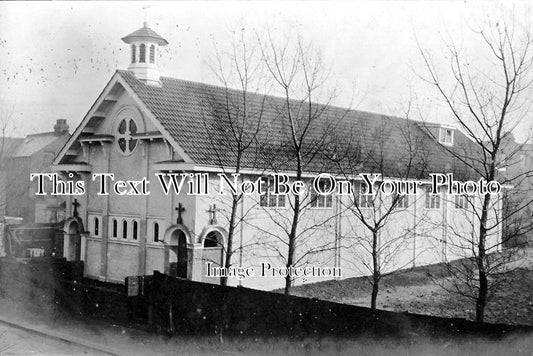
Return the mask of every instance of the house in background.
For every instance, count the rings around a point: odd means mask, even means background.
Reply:
[[[500,154],[500,161],[499,165],[504,169],[499,170],[500,180],[509,179],[508,185],[512,185],[512,189],[506,191],[504,209],[503,213],[511,217],[504,223],[502,240],[507,247],[524,247],[533,244],[533,227],[531,219],[533,215],[533,181],[533,144],[529,143],[518,143],[512,133],[507,133],[502,143],[502,148]]]
[[[23,142],[25,138],[0,137],[0,219],[6,215],[6,205],[8,198],[8,186],[6,181],[7,171],[8,173],[7,164],[8,160]]]
[[[30,174],[50,172],[50,167],[56,155],[70,137],[69,128],[65,119],[58,119],[53,127],[53,131],[33,134],[27,136],[23,139],[18,139],[16,147],[5,153],[2,168],[5,178],[4,188],[5,192],[5,207],[3,216],[18,217],[22,218],[25,223],[51,223],[63,220],[65,216],[65,199],[61,197],[43,197],[35,195],[36,189],[36,182],[30,182]]]

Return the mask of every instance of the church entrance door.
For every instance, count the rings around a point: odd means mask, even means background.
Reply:
[[[177,230],[172,233],[171,238],[169,249],[172,251],[171,255],[174,255],[169,259],[170,265],[170,275],[173,276],[183,278],[187,278],[188,266],[188,261],[187,240],[186,236],[184,232],[180,230]]]
[[[80,261],[81,257],[81,238],[79,230],[80,230],[78,222],[74,220],[69,223],[67,231],[67,238],[65,239],[67,243],[65,244],[64,249],[65,257],[70,261]]]

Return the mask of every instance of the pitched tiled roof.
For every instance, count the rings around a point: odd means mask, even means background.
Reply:
[[[26,136],[16,150],[11,153],[11,157],[26,157],[30,156],[43,149],[47,148],[51,152],[57,155],[57,151],[63,146],[70,135],[68,133],[59,135],[54,132],[46,132]]]
[[[419,122],[367,112],[317,104],[312,107],[312,112],[319,112],[304,143],[304,172],[352,172],[357,166],[357,173],[370,172],[382,173],[389,176],[402,176],[408,163],[413,168],[408,175],[426,178],[428,172],[454,172],[458,175],[471,175],[468,169],[430,137]],[[243,92],[205,84],[165,77],[161,78],[161,87],[148,85],[140,81],[130,71],[118,71],[122,77],[172,137],[197,164],[236,167],[236,157],[232,143],[227,143],[232,131],[227,116],[241,117]],[[247,108],[250,119],[245,126],[245,133],[250,137],[254,136],[255,128],[261,127],[257,138],[243,156],[242,167],[269,170],[293,170],[295,166],[294,155],[290,148],[290,132],[286,113],[287,103],[283,98],[249,93],[247,101]],[[455,148],[462,156],[471,155],[474,149],[470,140],[459,131],[455,131]],[[292,101],[293,113],[300,116],[309,114],[307,106],[299,106],[300,102]],[[318,153],[313,148],[318,146],[322,147]]]
[[[126,43],[130,43],[131,41],[142,40],[148,38],[155,40],[159,45],[167,45],[168,43],[167,41],[153,30],[146,26],[146,23],[143,27],[137,30],[122,38],[122,40]]]
[[[12,156],[14,152],[16,152],[19,147],[23,142],[24,138],[2,137],[0,137],[0,155],[1,155],[0,159],[4,159]]]

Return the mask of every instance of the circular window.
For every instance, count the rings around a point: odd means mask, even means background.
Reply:
[[[128,155],[132,153],[137,145],[137,139],[135,139],[131,136],[137,133],[137,126],[135,122],[132,118],[125,118],[120,121],[118,127],[118,131],[116,135],[118,140],[117,139],[119,149],[124,155]]]

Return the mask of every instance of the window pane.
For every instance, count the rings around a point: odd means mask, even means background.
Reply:
[[[281,207],[285,207],[286,196],[284,195],[280,195],[278,201],[278,206]]]
[[[127,239],[127,221],[124,220],[123,223],[123,228],[122,235],[123,239]]]
[[[118,143],[121,150],[121,151],[125,152],[126,150],[126,140],[123,138],[119,138]]]
[[[204,247],[217,247],[218,245],[218,241],[217,236],[215,232],[211,232],[205,237],[204,242]]]
[[[133,151],[136,146],[137,142],[137,141],[138,140],[130,139],[128,143],[128,147],[130,152]]]
[[[137,132],[137,127],[135,121],[131,120],[129,122],[129,130],[131,135],[136,134]]]
[[[159,225],[158,223],[154,223],[154,242],[158,242],[159,240]]]
[[[138,236],[138,225],[137,221],[134,221],[133,224],[133,239],[136,240],[137,240]]]
[[[325,199],[323,198],[326,198],[322,195],[318,197],[318,207],[324,207]]]
[[[311,196],[311,207],[317,207],[318,203],[318,195],[317,197],[316,193],[312,193]]]
[[[136,61],[136,47],[133,43],[131,47],[132,53],[132,63],[135,63]]]
[[[127,126],[126,120],[122,120],[120,123],[118,130],[120,134],[125,134],[126,130],[126,126]]]
[[[113,237],[117,237],[118,235],[118,224],[116,220],[114,218],[113,221]]]
[[[277,198],[276,196],[271,194],[269,197],[269,202],[268,206],[272,207],[276,207],[277,203]]]
[[[145,57],[146,51],[145,44],[141,44],[140,46],[140,50],[139,61],[141,63],[145,63]]]
[[[94,219],[94,235],[97,236],[99,235],[99,220],[96,216]]]
[[[155,47],[156,46],[152,45],[150,47],[150,63],[154,63],[155,61]]]
[[[332,201],[333,195],[330,195],[326,196],[326,207],[332,207]]]

